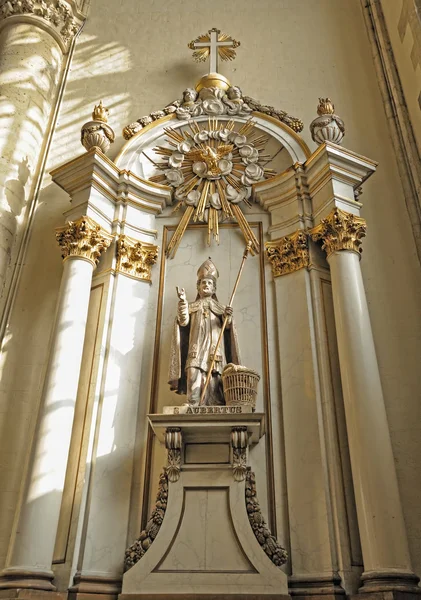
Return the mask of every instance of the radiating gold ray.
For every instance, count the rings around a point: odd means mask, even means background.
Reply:
[[[193,212],[195,207],[188,206],[185,211],[176,229],[166,250],[166,256],[173,258],[175,255],[182,238],[189,223]]]

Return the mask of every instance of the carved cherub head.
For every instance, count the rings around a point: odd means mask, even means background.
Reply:
[[[183,104],[191,104],[195,102],[197,98],[198,94],[195,90],[191,88],[187,88],[183,93]]]
[[[235,101],[241,100],[242,96],[242,92],[240,88],[237,86],[231,86],[227,91],[227,95],[230,100]]]

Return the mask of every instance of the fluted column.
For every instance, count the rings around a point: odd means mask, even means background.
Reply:
[[[18,276],[14,271],[17,257],[23,250],[20,246],[29,221],[33,202],[54,123],[54,117],[60,88],[64,81],[65,65],[68,60],[72,40],[80,28],[84,18],[77,10],[73,0],[1,0],[0,5],[0,165],[0,318],[4,309],[9,289]]]
[[[311,232],[313,240],[321,240],[326,251],[331,272],[334,308],[348,437],[359,527],[364,563],[363,585],[360,592],[397,591],[421,591],[416,587],[419,579],[412,571],[405,527],[399,494],[396,472],[369,314],[360,265],[361,239],[365,235],[366,225],[364,219],[335,207]]]
[[[89,217],[82,217],[76,221],[69,222],[57,231],[56,237],[61,247],[64,265],[48,365],[26,485],[12,538],[6,569],[1,573],[0,588],[27,588],[53,591],[51,567],[67,463],[83,348],[93,270],[101,254],[110,244],[112,236],[106,232]]]

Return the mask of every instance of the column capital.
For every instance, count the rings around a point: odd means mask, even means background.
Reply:
[[[117,260],[116,271],[118,272],[143,281],[151,282],[151,274],[152,266],[156,263],[158,256],[158,246],[145,242],[137,240],[126,235],[120,235],[117,241]]]
[[[2,0],[0,3],[0,28],[13,19],[15,21],[32,23],[48,31],[59,44],[64,54],[68,51],[72,40],[79,31],[86,17],[78,8],[75,0]]]
[[[294,233],[272,241],[266,242],[265,246],[266,250],[266,255],[272,266],[273,277],[276,277],[288,274],[309,266],[309,257],[308,236],[304,230],[299,230]]]
[[[326,251],[328,257],[335,251],[343,250],[352,251],[361,254],[362,250],[361,246],[362,240],[366,233],[366,222],[363,218],[359,217],[335,207],[326,218],[322,219],[321,223],[308,232],[314,241],[322,240],[322,249]]]
[[[75,221],[70,221],[64,226],[56,229],[56,239],[61,248],[63,260],[73,257],[79,257],[92,263],[93,267],[95,268],[103,251],[107,249],[113,240],[113,236],[107,232],[90,217],[84,216]]]

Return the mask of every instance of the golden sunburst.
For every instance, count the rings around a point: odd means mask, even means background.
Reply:
[[[259,253],[259,242],[250,227],[239,205],[243,202],[250,207],[253,183],[274,176],[276,172],[263,166],[271,157],[264,154],[264,148],[268,140],[267,135],[259,135],[251,118],[236,131],[234,120],[220,122],[215,118],[211,118],[200,126],[193,120],[184,131],[165,127],[168,146],[159,146],[153,150],[162,158],[162,162],[153,164],[162,172],[151,177],[151,181],[168,184],[173,187],[176,201],[174,212],[183,207],[185,211],[166,250],[166,255],[174,257],[189,222],[208,222],[208,245],[213,237],[219,244],[219,222],[228,219],[237,221],[247,243],[251,242],[251,253]]]

